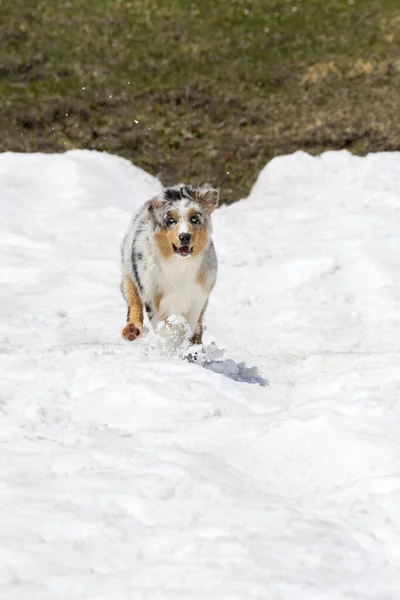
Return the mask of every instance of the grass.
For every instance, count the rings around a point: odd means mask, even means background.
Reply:
[[[161,178],[165,185],[182,181],[198,183],[209,182],[220,187],[227,203],[246,195],[260,169],[274,156],[302,149],[315,154],[327,149],[347,148],[361,154],[371,151],[400,149],[399,91],[400,87],[400,8],[398,0],[212,0],[15,0],[2,9],[0,31],[4,57],[0,65],[0,91],[2,99],[0,150],[57,152],[72,148],[88,148],[118,153]]]

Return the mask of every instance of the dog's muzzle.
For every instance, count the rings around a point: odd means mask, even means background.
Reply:
[[[173,244],[174,252],[178,254],[183,257],[187,257],[188,256],[193,252],[193,248],[190,247],[191,235],[191,234],[187,232],[185,233],[180,233],[179,236],[180,246],[178,247]]]

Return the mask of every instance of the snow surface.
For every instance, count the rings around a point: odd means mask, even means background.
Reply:
[[[132,211],[161,188],[159,182],[125,160],[96,152],[75,151],[60,155],[0,154],[1,207],[0,392],[0,595],[2,600],[269,600],[400,599],[400,153],[353,157],[344,151],[313,158],[302,152],[275,159],[262,171],[248,199],[216,211],[215,240],[220,262],[219,278],[207,314],[206,352],[213,359],[208,369],[163,354],[161,342],[152,334],[133,344],[119,338],[126,312],[119,290],[119,245]]]

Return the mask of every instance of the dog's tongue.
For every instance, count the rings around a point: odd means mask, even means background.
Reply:
[[[184,255],[185,255],[189,254],[190,250],[190,247],[188,246],[180,246],[178,249],[179,254]]]

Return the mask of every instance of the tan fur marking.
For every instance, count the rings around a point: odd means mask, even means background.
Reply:
[[[205,311],[207,307],[207,302],[200,315],[198,323],[196,327],[196,331],[192,336],[190,339],[190,343],[194,345],[197,345],[202,344],[203,326],[203,320]]]
[[[143,327],[143,305],[136,288],[131,278],[126,276],[124,283],[124,289],[128,304],[129,310],[128,323],[123,330],[122,335],[124,338],[131,341],[140,335]]]
[[[199,331],[194,334],[191,338],[190,340],[190,344],[194,345],[198,345],[202,344],[203,326],[202,322],[200,325],[200,322],[198,326],[199,330]]]
[[[206,272],[207,271],[203,270],[198,273],[196,280],[208,295],[211,292],[213,285],[208,285],[206,279]]]
[[[160,305],[163,298],[163,294],[161,293],[157,293],[155,296],[154,300],[154,304],[157,311],[159,312],[160,308]]]
[[[172,229],[161,229],[156,235],[156,240],[161,253],[164,258],[169,258],[174,254],[173,245],[174,243],[177,248],[180,244],[178,236],[179,234],[179,229],[177,226]]]
[[[161,208],[163,204],[162,198],[161,200],[160,197],[156,196],[148,202],[149,206],[151,205],[152,206],[155,208]]]
[[[212,284],[207,283],[207,274],[206,270],[204,270],[199,272],[196,279],[197,283],[200,284],[204,291],[209,295],[210,295],[214,287],[215,283],[216,282],[210,283]]]
[[[147,219],[151,219],[153,210],[161,208],[162,204],[162,200],[158,197],[157,196],[150,200],[146,203],[147,209]]]
[[[200,254],[204,251],[208,240],[207,230],[204,225],[198,229],[192,228],[191,232],[192,236],[192,240],[191,244],[193,247],[193,256]]]
[[[218,204],[219,195],[218,191],[212,188],[201,188],[195,195],[195,199],[203,204],[211,214],[214,211]]]
[[[178,221],[179,217],[178,218],[178,213],[176,211],[170,210],[172,211],[168,211],[168,215],[167,216],[172,218],[177,221]]]

